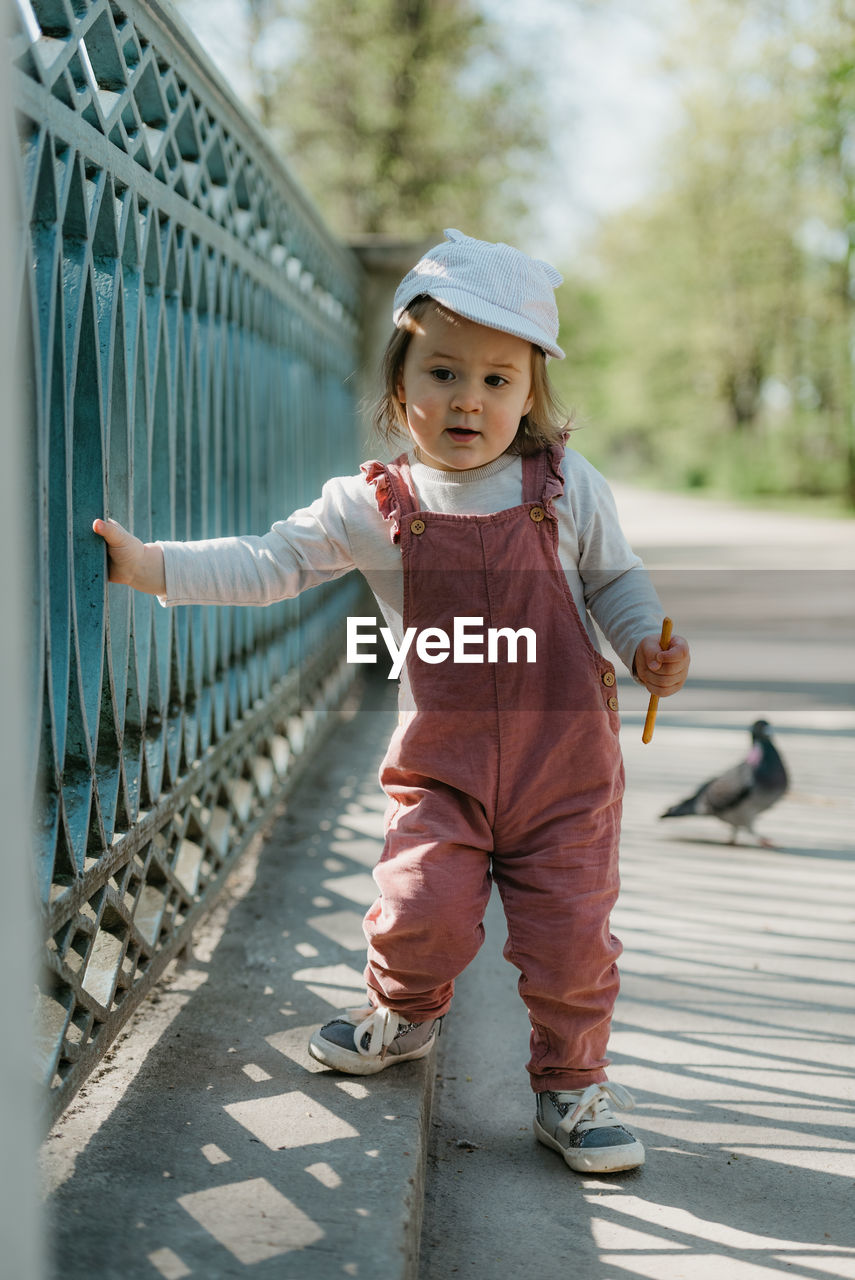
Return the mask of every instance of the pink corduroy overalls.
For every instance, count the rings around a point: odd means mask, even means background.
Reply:
[[[606,1049],[618,982],[619,941],[610,933],[609,916],[618,892],[618,846],[623,780],[614,668],[594,647],[578,613],[557,554],[558,528],[551,501],[563,491],[560,445],[523,460],[523,504],[490,515],[458,515],[419,510],[406,457],[364,467],[394,540],[400,540],[404,581],[404,627],[440,628],[451,638],[456,617],[483,618],[483,628],[532,628],[536,635],[536,662],[528,664],[523,642],[513,664],[499,640],[499,661],[426,663],[410,651],[407,672],[416,709],[402,716],[381,768],[380,780],[389,798],[384,851],[373,875],[381,893],[364,920],[369,947],[366,977],[370,998],[416,1023],[443,1015],[450,1007],[455,979],[474,957],[484,938],[483,918],[494,879],[501,894],[509,930],[504,955],[522,972],[518,985],[532,1024],[530,1074],[534,1091],[575,1089],[606,1079]]]

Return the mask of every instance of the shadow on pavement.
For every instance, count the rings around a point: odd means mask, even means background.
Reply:
[[[72,1105],[46,1143],[45,1177],[56,1189],[48,1202],[53,1232],[53,1274],[67,1278],[200,1277],[287,1277],[401,1276],[418,1242],[422,1164],[422,1107],[429,1104],[431,1061],[409,1064],[365,1081],[326,1070],[307,1056],[309,1032],[343,1007],[364,1004],[362,914],[375,893],[370,871],[381,849],[384,800],[375,773],[396,715],[388,688],[370,688],[359,714],[340,724],[260,850],[249,856],[230,881],[229,899],[194,941],[194,950],[134,1022],[107,1064]]]
[[[500,907],[491,903],[486,946],[459,984],[440,1053],[420,1280],[444,1280],[451,1274],[485,1280],[500,1274],[575,1275],[588,1280],[769,1280],[770,1276],[855,1277],[852,1140],[855,1085],[853,1020],[855,860],[850,839],[855,813],[851,791],[855,742],[831,731],[818,753],[818,727],[787,720],[787,755],[799,788],[765,816],[764,834],[786,836],[779,849],[727,845],[727,830],[708,819],[684,820],[685,839],[658,822],[658,813],[690,782],[711,775],[745,740],[744,728],[691,721],[657,725],[655,751],[641,745],[636,726],[623,723],[628,785],[623,847],[623,888],[613,925],[624,944],[621,991],[613,1031],[611,1077],[633,1091],[637,1109],[626,1120],[644,1141],[649,1159],[644,1169],[597,1179],[571,1174],[556,1154],[538,1145],[531,1131],[533,1102],[524,1071],[528,1028],[512,969],[500,957],[505,933]]]

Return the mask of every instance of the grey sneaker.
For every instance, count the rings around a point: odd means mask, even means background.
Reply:
[[[645,1155],[642,1143],[618,1121],[611,1110],[610,1101],[621,1109],[630,1110],[635,1106],[632,1097],[623,1086],[604,1082],[576,1091],[538,1093],[534,1131],[539,1141],[562,1154],[567,1165],[576,1172],[591,1173],[615,1172],[638,1167],[644,1163]]]
[[[411,1024],[388,1008],[367,1006],[347,1012],[323,1026],[312,1035],[309,1044],[309,1054],[323,1064],[351,1074],[360,1075],[375,1074],[396,1063],[427,1057],[433,1047],[440,1030],[442,1018]]]

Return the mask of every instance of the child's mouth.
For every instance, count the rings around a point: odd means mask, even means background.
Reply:
[[[446,433],[453,439],[457,441],[467,441],[473,439],[479,434],[476,430],[465,428],[449,428]]]

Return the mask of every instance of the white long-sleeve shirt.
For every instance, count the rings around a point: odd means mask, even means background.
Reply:
[[[158,598],[166,605],[210,603],[266,606],[357,569],[366,577],[398,647],[403,639],[403,575],[400,546],[392,541],[389,523],[379,513],[374,489],[361,474],[330,479],[316,501],[274,524],[263,536],[237,536],[189,542],[160,541],[165,563],[166,594]],[[564,493],[552,502],[559,526],[558,556],[579,614],[596,646],[593,618],[630,672],[639,640],[660,630],[662,608],[642,564],[622,534],[612,496],[605,479],[579,453],[567,448],[563,459]],[[440,472],[410,458],[412,477],[421,509],[454,514],[491,514],[522,503],[522,459],[505,453],[486,466],[465,471]]]

